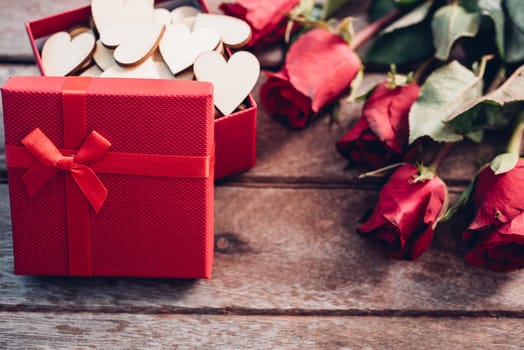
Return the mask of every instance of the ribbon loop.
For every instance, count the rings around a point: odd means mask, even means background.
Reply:
[[[37,162],[25,173],[23,179],[31,197],[35,194],[59,171],[67,171],[71,176],[93,208],[98,213],[106,199],[108,191],[95,173],[89,166],[95,163],[103,157],[110,148],[111,143],[94,130],[86,139],[78,151],[76,155],[71,155],[65,156],[39,128],[36,128],[23,139],[22,143],[32,155],[36,158]]]

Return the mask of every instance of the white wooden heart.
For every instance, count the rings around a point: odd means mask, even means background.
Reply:
[[[156,8],[153,14],[152,23],[158,23],[162,24],[166,26],[171,24],[171,12],[168,10],[164,8]]]
[[[123,67],[117,64],[103,72],[100,77],[103,78],[107,77],[116,78],[142,78],[157,79],[161,78],[156,65],[152,58],[149,58],[142,63],[138,65],[130,67]]]
[[[193,17],[197,15],[200,11],[194,7],[190,6],[179,6],[171,11],[171,24],[175,24],[179,22],[183,19],[189,17]]]
[[[191,33],[188,27],[182,24],[173,24],[167,28],[161,41],[159,47],[163,58],[173,74],[176,74],[193,65],[196,57],[203,52],[213,50],[220,44],[220,36],[217,31],[209,28],[202,28]]]
[[[148,23],[152,21],[154,9],[154,0],[91,0],[91,10],[94,22],[99,33],[102,35],[105,30],[114,25],[125,23],[139,23],[146,22]]]
[[[157,48],[165,30],[165,26],[163,24],[155,23],[150,23],[145,30],[141,32],[138,36],[129,39],[121,43],[114,51],[114,58],[116,62],[123,66],[131,66],[142,62],[153,54]]]
[[[194,64],[194,72],[197,80],[211,82],[214,86],[214,102],[217,109],[225,115],[231,114],[245,99],[256,84],[260,71],[260,65],[256,57],[251,53],[244,51],[237,52],[231,56],[228,62],[218,53],[213,51],[200,54]]]
[[[115,50],[106,48],[99,39],[96,43],[96,46],[93,58],[96,64],[100,69],[105,70],[112,66],[116,63],[113,56]]]
[[[99,77],[103,72],[97,65],[93,65],[87,69],[80,74],[80,76],[97,77]]]
[[[90,32],[84,32],[72,38],[68,32],[58,32],[48,38],[43,47],[41,56],[44,73],[49,76],[65,76],[73,73],[90,61],[95,48],[95,36]]]
[[[234,17],[223,15],[198,13],[192,30],[197,30],[201,28],[213,28],[219,32],[222,40],[226,46],[237,48],[246,44],[250,39],[252,34],[250,26],[243,20]]]
[[[161,26],[161,24],[149,23],[122,23],[113,25],[106,29],[100,36],[100,41],[108,48],[115,48],[122,43],[129,40],[139,36],[144,32],[149,31],[152,26]]]

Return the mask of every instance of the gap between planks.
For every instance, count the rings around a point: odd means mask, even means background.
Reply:
[[[380,190],[383,185],[384,181],[365,181],[359,182],[343,180],[339,178],[313,178],[291,177],[271,177],[249,176],[240,176],[227,179],[218,180],[215,184],[216,186],[225,187],[264,188],[289,189],[317,189],[321,190],[346,189],[352,189],[374,191]],[[467,185],[467,181],[443,179],[447,184],[450,193],[461,194],[464,189]],[[4,185],[8,183],[7,179],[7,175],[5,171],[0,171],[0,185]]]
[[[61,306],[58,310],[56,306],[32,305],[0,305],[0,312],[50,313],[50,312],[58,314],[73,313],[130,314],[159,315],[220,315],[243,316],[265,316],[314,317],[380,317],[389,318],[393,317],[406,318],[488,318],[524,319],[524,310],[465,310],[437,309],[433,310],[397,309],[366,310],[362,309],[333,310],[327,309],[265,309],[232,307],[218,308],[204,308],[164,307],[157,308],[139,307],[116,308],[106,307],[81,307]]]

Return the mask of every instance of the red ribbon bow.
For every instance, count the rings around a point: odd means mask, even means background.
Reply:
[[[99,178],[90,166],[102,158],[110,148],[111,144],[108,140],[95,131],[91,132],[77,152],[73,151],[64,151],[64,155],[39,128],[36,128],[23,139],[22,143],[33,156],[35,156],[38,162],[34,163],[23,176],[23,180],[31,198],[54,176],[60,171],[67,171],[71,176],[86,198],[94,209],[97,214],[101,209],[107,196],[108,191]]]

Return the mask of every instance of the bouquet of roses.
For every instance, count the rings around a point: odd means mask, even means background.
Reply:
[[[374,1],[370,10],[371,25],[354,34],[347,19],[339,22],[328,20],[328,14],[346,1],[328,1],[320,11],[314,11],[302,2],[288,14],[289,19],[304,26],[295,31],[282,68],[277,73],[267,73],[268,78],[261,90],[262,102],[274,117],[293,128],[305,128],[349,91],[353,100],[363,63],[380,65],[419,66],[415,74],[399,75],[393,66],[388,78],[364,95],[365,101],[360,119],[334,144],[339,153],[353,163],[372,168],[371,174],[394,170],[380,193],[378,203],[371,214],[358,228],[358,232],[380,241],[394,258],[414,260],[429,248],[438,224],[453,217],[462,205],[472,205],[474,214],[462,238],[468,250],[464,260],[469,264],[499,271],[508,271],[524,267],[524,197],[517,189],[524,177],[524,160],[520,159],[520,146],[524,124],[524,66],[518,68],[524,61],[524,18],[519,0],[459,0],[450,2],[426,0]],[[457,203],[449,209],[447,185],[438,175],[440,165],[452,148],[458,148],[463,140],[482,142],[485,133],[495,129],[512,129],[506,152],[496,156],[490,164],[482,166]],[[440,147],[429,166],[416,161],[417,155],[427,153],[427,142]],[[358,57],[354,50],[369,39],[374,39],[363,58]]]

